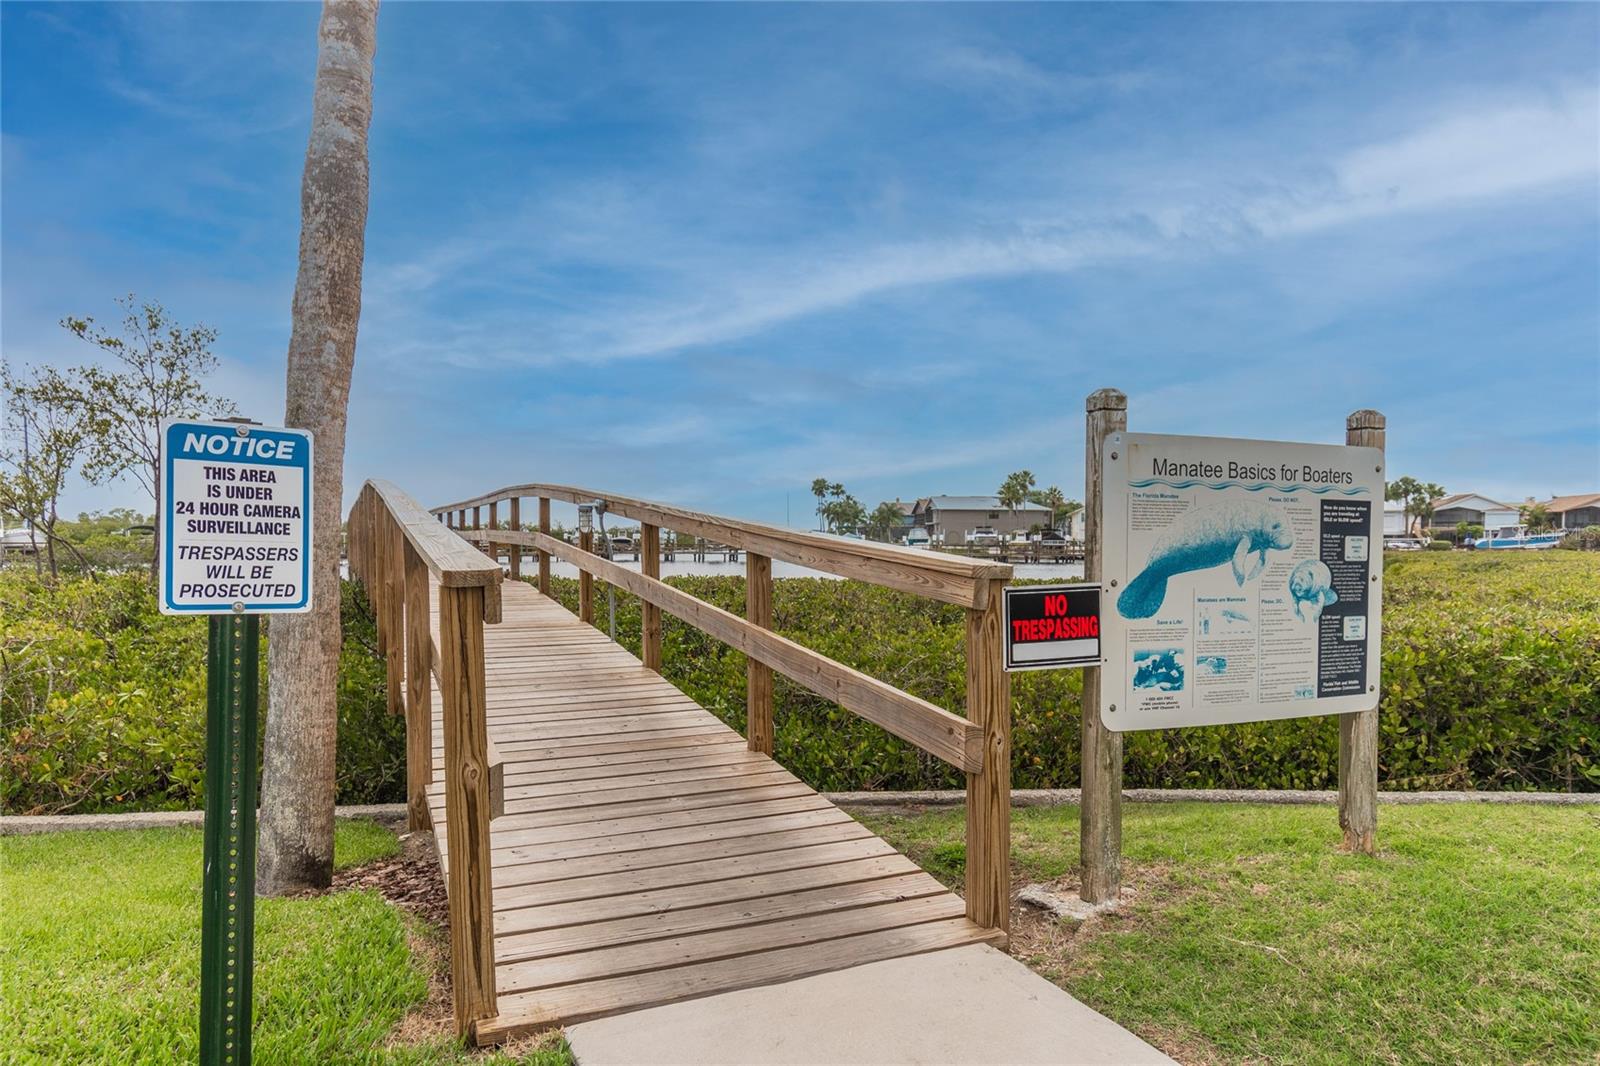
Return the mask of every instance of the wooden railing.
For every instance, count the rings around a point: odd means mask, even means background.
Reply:
[[[1002,654],[1001,590],[1012,570],[1006,565],[777,527],[563,485],[527,483],[432,509],[441,521],[497,558],[505,548],[512,577],[520,577],[525,547],[536,551],[539,591],[550,594],[550,558],[565,560],[579,570],[579,615],[585,622],[593,622],[593,579],[598,577],[642,600],[642,663],[660,672],[662,610],[743,652],[747,658],[747,739],[750,750],[773,754],[772,673],[777,672],[960,769],[966,774],[966,911],[982,927],[1009,929],[1010,695]],[[966,714],[965,718],[835,661],[771,630],[772,560],[776,559],[965,607]],[[660,534],[663,529],[704,537],[746,552],[746,617],[740,618],[659,580]],[[641,523],[640,573],[593,554],[588,531],[575,547],[550,535],[550,501],[580,504],[603,501],[607,511]],[[521,499],[538,498],[538,529],[521,528]],[[499,504],[508,503],[509,524],[501,524]]]
[[[347,526],[350,576],[363,584],[375,614],[378,648],[386,663],[389,709],[405,715],[407,820],[410,831],[431,829],[428,789],[433,779],[432,681],[438,681],[442,716],[453,1005],[458,1027],[465,1033],[476,1020],[497,1015],[494,965],[489,821],[504,810],[503,767],[487,735],[483,624],[500,622],[502,568],[436,522],[421,506],[391,483],[375,480],[366,482],[350,513]],[[437,634],[430,600],[437,586]]]

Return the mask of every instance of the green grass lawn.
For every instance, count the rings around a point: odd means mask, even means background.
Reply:
[[[197,1054],[202,839],[198,828],[0,837],[0,1059],[8,1063],[163,1063],[195,1061]],[[344,891],[313,898],[260,901],[257,909],[254,1050],[257,1063],[433,1064],[464,1061],[466,1054],[446,1036],[411,1044],[391,1043],[393,1027],[428,993],[428,965],[408,945],[408,918],[371,891]],[[367,821],[338,823],[335,860],[342,868],[394,853],[398,842],[390,831]],[[536,1050],[521,1061],[551,1066],[571,1061],[563,1045]],[[513,1062],[498,1055],[478,1062]]]
[[[1043,920],[1019,922],[1013,952],[1066,990],[1186,1062],[1346,1063],[1595,1063],[1600,1060],[1600,809],[1450,806],[1380,808],[1380,854],[1376,859],[1340,853],[1336,811],[1328,807],[1182,804],[1124,807],[1125,881],[1136,893],[1122,914],[1074,927]],[[1064,807],[1015,811],[1012,854],[1019,880],[1046,881],[1075,875],[1079,810]],[[861,819],[941,878],[958,885],[963,861],[963,816],[959,810],[908,817],[873,815]]]
[[[1125,871],[1135,894],[1122,912],[1076,928],[1030,917],[1017,921],[1012,950],[1037,970],[1186,1063],[1595,1063],[1600,1057],[1600,810],[1481,806],[1383,807],[1378,859],[1342,854],[1332,808],[1183,804],[1125,807]],[[167,1063],[196,1057],[201,839],[196,829],[0,837],[0,1059],[6,1062]],[[315,898],[261,901],[258,911],[255,1051],[260,1063],[570,1063],[564,1044],[518,1049],[521,1058],[470,1055],[443,1035],[402,1043],[395,1026],[427,996],[429,962],[408,941],[429,932],[369,891],[343,891]],[[1068,807],[1015,812],[1012,855],[1019,881],[1070,880],[1077,858],[1077,809]],[[937,875],[959,886],[963,860],[961,811],[912,816],[864,815],[866,822]],[[335,855],[343,867],[393,853],[395,837],[373,823],[340,822]]]

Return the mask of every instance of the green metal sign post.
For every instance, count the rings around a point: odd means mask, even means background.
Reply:
[[[208,677],[199,1056],[202,1066],[245,1066],[251,1059],[258,758],[260,613],[304,613],[312,610],[312,434],[302,429],[267,427],[242,419],[215,420],[177,419],[162,423],[159,606],[164,615],[209,615]]]
[[[203,1066],[244,1066],[251,1061],[253,933],[256,844],[259,616],[235,614],[210,616],[202,926],[200,1060]]]

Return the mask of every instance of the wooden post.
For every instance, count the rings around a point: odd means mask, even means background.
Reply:
[[[513,543],[508,546],[509,566],[511,580],[519,580],[521,575],[522,548],[519,544]],[[521,532],[520,506],[520,497],[511,497],[509,504],[509,521],[510,529]]]
[[[483,619],[485,596],[482,586],[439,589],[440,675],[444,740],[446,818],[453,1007],[459,1036],[470,1036],[473,1022],[497,1014],[494,966],[490,836],[491,805],[486,710]]]
[[[482,508],[480,505],[472,507],[472,523],[470,528],[474,531],[482,530],[481,516]]]
[[[404,606],[406,593],[404,561],[405,536],[398,522],[385,506],[381,511],[379,525],[379,538],[384,547],[385,558],[384,601],[379,613],[384,620],[388,635],[385,655],[388,709],[391,714],[401,715],[405,713],[405,662],[406,640],[404,633]]]
[[[431,819],[427,793],[433,778],[432,752],[430,574],[425,561],[408,542],[404,548],[406,602],[405,609],[407,689],[406,694],[406,767],[408,832],[430,829]]]
[[[772,755],[774,742],[773,697],[773,673],[772,668],[747,657],[747,745],[749,751]],[[770,557],[747,551],[746,560],[746,618],[751,624],[770,629],[772,625],[772,562]]]
[[[1098,666],[1084,669],[1081,720],[1080,895],[1084,901],[1095,904],[1119,901],[1121,882],[1120,857],[1122,829],[1121,808],[1123,769],[1123,734],[1105,729],[1100,718],[1102,671]],[[1115,389],[1102,389],[1090,395],[1086,402],[1085,581],[1102,581],[1104,553],[1099,520],[1103,487],[1104,440],[1109,434],[1127,429],[1126,396]],[[1116,590],[1106,589],[1102,601],[1108,605],[1115,600]]]
[[[1345,849],[1371,855],[1376,851],[1379,712],[1375,706],[1372,710],[1340,715],[1339,721],[1339,817]],[[1347,417],[1346,446],[1372,447],[1382,452],[1386,446],[1386,419],[1379,411],[1365,409],[1354,412]],[[1371,554],[1374,566],[1382,568],[1381,546],[1372,546],[1379,549]],[[1368,624],[1381,625],[1381,619],[1371,619]],[[1376,500],[1372,506],[1381,508],[1382,500]],[[1369,664],[1369,669],[1375,669],[1378,664]]]
[[[1010,896],[1009,872],[1011,737],[1010,681],[1003,664],[1002,580],[989,580],[985,607],[966,610],[965,645],[967,665],[966,717],[983,730],[983,770],[966,774],[966,916],[977,925],[1009,932]]]
[[[541,594],[549,596],[551,591],[550,568],[550,557],[548,552],[540,550],[538,554],[538,587]],[[551,534],[550,505],[550,499],[542,496],[539,500],[539,531],[547,535]]]
[[[350,581],[361,581],[360,538],[360,519],[366,491],[363,489],[349,513],[347,520],[347,570]]]
[[[464,507],[458,511],[457,527],[458,530],[464,530],[467,528],[466,515],[466,511]]]
[[[375,630],[375,644],[378,654],[386,658],[388,646],[387,618],[385,609],[388,577],[387,542],[382,532],[387,518],[385,506],[374,507],[367,523],[367,539],[371,556],[371,570],[365,583],[369,605],[372,611]]]
[[[579,619],[586,623],[593,623],[593,577],[586,569],[579,569]],[[579,549],[587,553],[592,553],[592,530],[579,530]]]
[[[498,501],[488,504],[488,528],[491,534],[490,539],[484,544],[483,549],[490,559],[498,562],[498,548],[492,538],[492,532],[498,528]]]
[[[351,581],[362,581],[360,550],[360,526],[365,496],[365,489],[363,489],[352,508],[347,519],[347,570]]]
[[[660,673],[662,665],[661,645],[662,629],[661,612],[659,606],[642,601],[641,661],[646,668]],[[642,573],[648,577],[660,579],[660,553],[659,526],[642,522],[641,531],[640,564]]]

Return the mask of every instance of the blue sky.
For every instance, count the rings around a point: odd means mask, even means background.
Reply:
[[[1600,14],[1596,5],[978,6],[558,6],[387,3],[380,14],[364,305],[353,392],[346,483],[387,475],[431,503],[522,480],[568,481],[778,522],[809,519],[811,478],[842,480],[862,499],[991,491],[1021,466],[1081,498],[1083,397],[1103,385],[1127,391],[1133,430],[1338,442],[1347,411],[1371,405],[1389,415],[1390,470],[1510,499],[1600,489]],[[4,5],[0,10],[3,189],[0,341],[12,363],[76,361],[90,354],[55,324],[66,313],[114,317],[113,297],[132,291],[220,329],[218,386],[260,421],[280,420],[318,10],[307,4]],[[68,509],[137,502],[133,487],[72,490]]]

